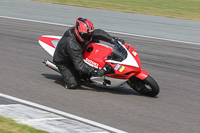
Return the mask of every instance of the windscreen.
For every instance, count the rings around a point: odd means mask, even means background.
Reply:
[[[109,60],[122,61],[126,59],[127,57],[127,52],[125,48],[116,40],[114,42],[113,52],[112,53],[108,58]]]

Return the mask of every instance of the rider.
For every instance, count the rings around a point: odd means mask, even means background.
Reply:
[[[69,28],[64,34],[58,44],[55,51],[53,58],[53,62],[55,63],[64,79],[65,84],[65,88],[71,89],[78,88],[76,87],[80,85],[80,73],[101,77],[105,74],[105,70],[103,69],[96,69],[90,66],[83,61],[83,58],[82,53],[86,47],[89,43],[96,40],[97,41],[101,40],[104,41],[111,43],[111,44],[114,43],[114,38],[106,32],[105,31],[100,29],[95,29],[94,31],[94,27],[91,21],[87,20],[89,19],[79,17],[79,18],[76,19],[76,23],[74,27]]]

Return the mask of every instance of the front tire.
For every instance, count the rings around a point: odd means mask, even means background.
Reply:
[[[134,77],[130,78],[128,82],[128,85],[137,92],[143,95],[147,96],[154,97],[159,94],[159,92],[160,90],[158,85],[156,81],[149,75],[148,76],[146,79],[142,80],[138,78]]]

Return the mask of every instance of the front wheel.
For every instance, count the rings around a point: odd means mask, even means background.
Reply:
[[[158,96],[158,94],[160,90],[158,85],[156,81],[149,75],[148,76],[146,79],[142,80],[138,78],[134,77],[130,78],[128,82],[128,85],[137,92],[141,94],[146,96],[155,97],[157,94]]]

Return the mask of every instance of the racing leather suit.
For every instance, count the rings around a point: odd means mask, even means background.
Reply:
[[[63,77],[65,82],[67,86],[67,88],[75,88],[80,85],[80,73],[87,74],[91,74],[95,69],[84,62],[83,59],[82,53],[86,47],[86,44],[82,43],[77,39],[75,34],[74,31],[74,27],[71,27],[65,32],[60,41],[59,41],[54,54],[53,58],[53,62],[55,63]],[[99,29],[95,29],[93,35],[92,41],[96,40],[100,40],[112,43],[112,36],[111,36],[106,32],[103,30]]]

